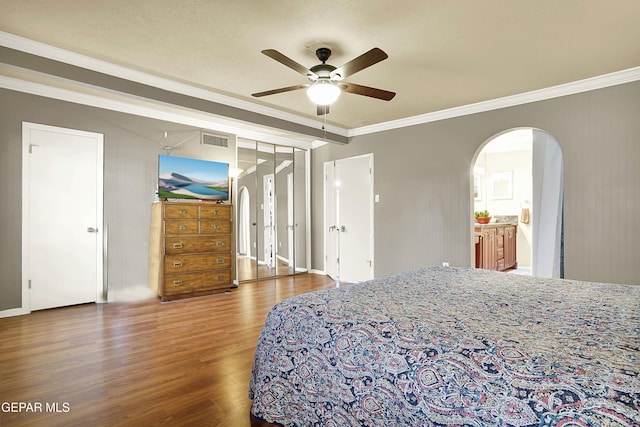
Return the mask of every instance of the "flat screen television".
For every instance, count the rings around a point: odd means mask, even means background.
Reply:
[[[225,201],[229,199],[229,164],[220,162],[163,155],[159,155],[158,166],[158,198],[163,199],[193,199],[219,201]]]

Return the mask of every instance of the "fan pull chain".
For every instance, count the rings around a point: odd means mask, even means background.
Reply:
[[[326,113],[326,109],[324,110],[323,119],[322,130],[324,130],[325,136],[325,140],[326,138],[326,118],[327,114]]]

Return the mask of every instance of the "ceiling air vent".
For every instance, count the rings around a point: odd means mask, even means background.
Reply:
[[[228,137],[213,134],[205,133],[201,133],[201,143],[203,144],[224,147],[228,147],[229,140]]]

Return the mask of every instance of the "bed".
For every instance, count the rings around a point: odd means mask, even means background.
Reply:
[[[437,267],[420,269],[340,288],[303,294],[280,302],[270,311],[258,341],[249,387],[252,419],[277,425],[295,426],[640,426],[640,286],[536,278],[474,269]]]

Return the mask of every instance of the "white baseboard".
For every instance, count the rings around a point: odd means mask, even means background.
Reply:
[[[21,315],[25,315],[30,313],[30,311],[22,308],[13,308],[15,309],[11,309],[0,311],[0,318],[17,316]]]

